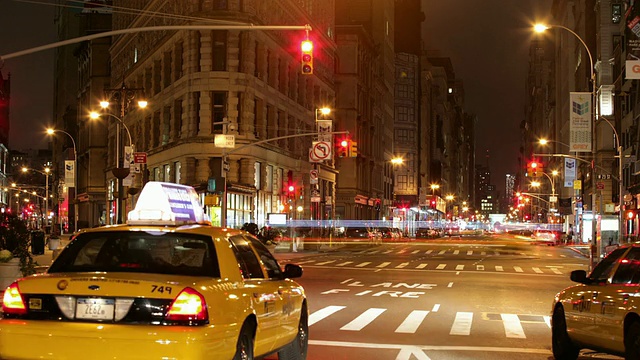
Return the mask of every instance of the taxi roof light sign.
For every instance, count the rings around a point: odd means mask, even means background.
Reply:
[[[127,223],[131,225],[176,225],[199,224],[210,224],[206,216],[200,203],[198,195],[194,188],[190,186],[163,182],[156,182],[152,181],[147,183],[142,190],[138,200],[134,209],[128,213],[128,218]]]

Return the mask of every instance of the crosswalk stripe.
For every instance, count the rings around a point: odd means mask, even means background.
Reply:
[[[338,266],[343,266],[353,263],[352,261],[348,261],[335,265]]]
[[[514,314],[501,314],[501,319],[502,317],[503,324],[505,331],[506,337],[511,338],[519,338],[523,339],[526,338],[518,316]]]
[[[462,270],[464,269],[464,265],[457,265],[456,268],[456,270]]]
[[[439,264],[436,269],[440,270],[445,269],[447,265],[445,264]]]
[[[467,255],[472,255],[473,253],[473,251],[471,250],[469,251],[467,251]]]
[[[562,272],[555,268],[551,268],[551,271],[555,273],[556,274],[562,274]]]
[[[328,306],[315,312],[309,315],[308,321],[308,325],[310,326],[327,317],[345,308],[347,306]]]
[[[499,256],[500,254],[500,252],[496,251],[494,251],[494,255]]]
[[[551,257],[553,255],[551,254],[545,254],[549,257]]]
[[[410,254],[415,254],[419,252],[421,250],[415,250]]]
[[[495,266],[495,270],[498,271],[504,271],[502,266]]]
[[[541,271],[540,268],[536,267],[534,267],[532,268],[534,272],[539,273],[543,273],[542,269]]]
[[[306,260],[302,261],[298,261],[295,263],[300,264],[305,264],[313,262],[315,262],[315,260]]]
[[[440,306],[440,304],[434,304],[434,305],[431,311],[433,312],[437,312],[439,310]]]
[[[560,257],[566,257],[566,255],[562,255],[564,254],[560,255]]]
[[[517,272],[523,272],[522,268],[517,266],[514,266],[514,270]]]
[[[442,255],[446,253],[446,250],[442,250],[437,254]]]
[[[358,267],[363,267],[368,265],[372,263],[370,262],[365,262],[361,263],[355,266]]]
[[[398,268],[402,268],[406,267],[409,263],[407,262],[403,263],[402,263],[395,267]]]
[[[461,252],[459,250],[455,250],[453,253],[455,255],[457,255]]]
[[[480,271],[484,271],[484,265],[477,265],[476,268],[476,270]]]
[[[419,264],[419,265],[415,267],[418,269],[422,269],[424,268],[429,264],[425,263],[421,263],[423,264]]]
[[[366,254],[376,254],[380,252],[380,250],[373,250],[375,251],[371,251]]]
[[[376,266],[379,268],[383,268],[389,265],[391,263],[389,262],[384,262]]]
[[[486,255],[486,251],[484,251],[480,253],[482,254],[480,255],[485,256]]]
[[[427,315],[428,315],[429,311],[417,310],[413,310],[405,319],[395,331],[397,333],[415,333],[417,329],[423,321]]]
[[[364,328],[373,321],[387,309],[380,308],[370,308],[358,316],[358,317],[342,327],[340,330],[354,331],[358,331]]]
[[[472,325],[473,313],[471,312],[457,312],[455,319],[450,331],[450,335],[470,335],[471,325]]]
[[[426,251],[426,254],[430,254],[434,251],[433,250],[430,250]]]
[[[551,325],[550,321],[551,317],[549,316],[543,316],[544,321],[547,325],[550,329],[551,327]]]
[[[317,265],[324,265],[332,263],[336,261],[337,260],[328,260],[330,261],[326,261],[315,264]]]
[[[384,251],[383,254],[388,254],[392,252],[394,250],[386,250],[388,251]]]

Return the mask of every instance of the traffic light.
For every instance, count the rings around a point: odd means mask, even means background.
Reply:
[[[538,177],[538,173],[542,170],[539,168],[541,167],[539,163],[535,161],[533,161],[529,163],[527,169],[528,176],[533,177]]]
[[[437,205],[437,202],[435,198],[432,198],[430,202],[430,208],[432,209],[436,209]]]
[[[338,156],[342,158],[343,157],[348,157],[349,155],[350,145],[350,141],[345,139],[344,139],[340,141],[338,148]]]
[[[309,40],[305,40],[301,42],[301,73],[305,75],[309,75],[313,74],[313,43]]]
[[[351,145],[349,151],[349,157],[357,157],[358,153],[357,142],[353,141],[351,141]]]
[[[289,198],[294,198],[295,196],[295,191],[296,189],[294,185],[290,184],[289,186],[288,184],[287,193]]]
[[[635,217],[635,212],[632,210],[625,210],[624,214],[624,218],[627,220],[633,220]]]

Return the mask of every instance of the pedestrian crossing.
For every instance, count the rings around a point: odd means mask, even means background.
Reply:
[[[448,330],[448,335],[456,337],[469,336],[482,331],[495,331],[494,327],[486,327],[487,323],[501,322],[501,331],[504,337],[512,339],[527,339],[526,329],[537,334],[542,332],[546,335],[551,327],[550,316],[544,315],[523,315],[508,313],[494,314],[478,313],[463,311],[452,313],[438,313],[440,305],[436,303],[431,310],[417,309],[405,312],[400,316],[392,316],[394,323],[388,324],[389,318],[382,320],[380,316],[388,312],[386,308],[369,308],[354,315],[347,311],[343,311],[348,307],[332,305],[313,311],[310,315],[308,321],[309,326],[337,327],[340,331],[351,332],[366,331],[369,327],[373,329],[381,328],[373,325],[378,321],[385,321],[385,327],[398,334],[418,334],[434,331],[429,327],[430,323],[442,325]]]
[[[509,250],[491,250],[493,251],[479,250],[441,249],[437,250],[432,249],[426,250],[412,250],[404,248],[398,249],[380,249],[366,250],[354,252],[355,254],[368,255],[405,255],[409,254],[414,255],[435,255],[440,256],[444,255],[471,256],[532,256],[532,253],[508,251]],[[569,258],[585,258],[577,255],[547,253],[542,255],[546,257]]]
[[[376,262],[366,261],[348,261],[330,260],[320,261],[312,259],[302,259],[294,262],[297,264],[310,267],[321,266],[331,266],[339,268],[370,268],[379,270],[383,269],[430,270],[457,271],[461,272],[465,271],[488,272],[545,274],[548,275],[562,275],[571,271],[570,269],[566,270],[561,266],[536,266],[526,267],[514,265],[510,266],[502,265],[462,264],[457,264],[437,262],[425,262],[417,261],[413,262],[399,261],[395,262],[389,261]]]

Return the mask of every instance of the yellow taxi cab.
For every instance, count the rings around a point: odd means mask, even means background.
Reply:
[[[303,275],[300,265],[288,264],[282,269],[268,249],[250,234],[240,230],[214,227],[207,221],[194,188],[182,185],[150,181],[144,188],[134,210],[129,213],[127,224],[109,226],[80,231],[60,254],[45,273],[19,279],[4,291],[0,324],[0,359],[251,359],[278,352],[279,359],[306,359],[308,344],[308,308],[304,289],[292,279]]]
[[[640,360],[640,243],[634,243],[617,248],[596,265],[589,275],[583,270],[576,270],[571,273],[571,280],[580,284],[564,289],[555,296],[552,311],[552,349],[555,360],[578,359],[580,349],[586,348],[621,356],[628,360]]]

